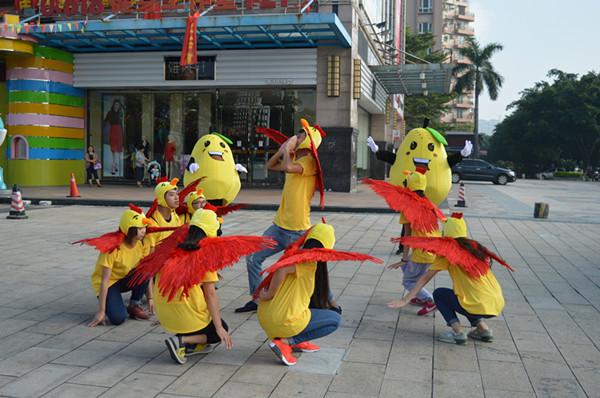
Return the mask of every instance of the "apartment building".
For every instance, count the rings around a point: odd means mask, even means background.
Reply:
[[[474,35],[474,30],[472,26],[475,16],[469,9],[468,0],[408,0],[406,8],[406,22],[413,32],[424,33],[432,33],[436,39],[435,45],[431,51],[441,50],[448,55],[445,62],[456,64],[470,62],[459,55],[459,49],[465,45],[467,37]],[[445,123],[466,124],[471,124],[475,121],[473,112],[474,104],[474,92],[462,94],[452,102],[452,109],[441,118]]]

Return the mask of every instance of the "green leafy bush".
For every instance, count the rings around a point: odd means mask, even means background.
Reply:
[[[571,171],[556,171],[558,172],[554,172],[554,177],[557,178],[570,178],[575,179],[583,177],[581,172]]]

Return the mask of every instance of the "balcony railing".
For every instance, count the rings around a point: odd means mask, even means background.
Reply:
[[[423,14],[428,14],[433,12],[433,11],[431,7],[427,8],[420,8],[418,9],[418,13]]]
[[[471,27],[460,27],[460,26],[456,28],[457,33],[464,35],[474,35],[474,29]]]

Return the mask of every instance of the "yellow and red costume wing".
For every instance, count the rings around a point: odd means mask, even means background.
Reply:
[[[355,252],[338,251],[333,249],[316,248],[310,249],[302,249],[296,250],[291,254],[284,258],[284,257],[268,268],[262,271],[261,274],[268,273],[269,275],[263,280],[254,293],[253,298],[258,298],[259,292],[263,289],[269,286],[275,272],[280,269],[298,264],[309,262],[317,262],[321,261],[325,262],[334,261],[359,261],[361,262],[368,261],[379,264],[383,263],[383,260],[366,254]]]
[[[425,197],[421,197],[414,192],[406,188],[394,185],[380,180],[365,179],[362,181],[369,185],[374,192],[383,198],[391,209],[402,213],[414,230],[421,232],[432,232],[439,229],[438,220],[446,221],[446,216],[431,202]]]
[[[266,136],[275,142],[279,145],[281,145],[288,140],[289,136],[288,138],[286,135],[279,131],[271,128],[263,127],[256,127],[256,132],[260,134],[262,134]]]

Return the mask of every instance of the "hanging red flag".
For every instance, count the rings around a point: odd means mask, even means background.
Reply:
[[[184,37],[182,51],[180,61],[180,65],[183,66],[192,65],[197,63],[197,21],[200,16],[200,12],[196,12],[192,15],[188,16],[186,30]]]

